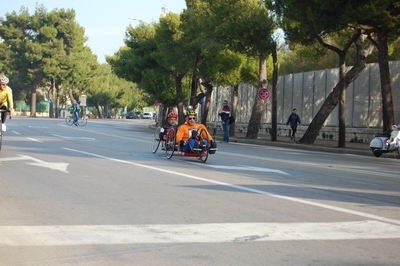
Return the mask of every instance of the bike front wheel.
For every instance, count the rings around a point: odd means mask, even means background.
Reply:
[[[160,132],[161,128],[162,127],[157,127],[157,129],[156,129],[153,137],[152,146],[152,153],[156,153],[158,149],[159,145],[161,141],[159,137]]]
[[[65,119],[66,124],[70,126],[74,123],[74,118],[71,116],[67,116]]]
[[[169,160],[173,155],[175,150],[176,143],[175,136],[175,129],[173,128],[171,128],[167,134],[167,138],[165,142],[165,146],[166,156]]]

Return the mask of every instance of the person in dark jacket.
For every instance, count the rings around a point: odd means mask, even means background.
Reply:
[[[291,140],[295,141],[295,136],[297,129],[297,125],[301,123],[301,120],[298,114],[297,115],[297,110],[298,109],[294,108],[291,115],[289,116],[286,124],[289,125],[289,123],[292,130]]]
[[[228,105],[228,101],[224,99],[222,111],[219,115],[221,116],[221,120],[223,131],[223,140],[225,143],[229,143],[229,125],[230,109]]]

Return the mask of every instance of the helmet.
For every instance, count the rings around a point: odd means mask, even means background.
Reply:
[[[81,104],[81,101],[79,100],[76,102],[79,104]]]
[[[172,112],[169,113],[167,117],[168,118],[177,118],[177,114],[176,113],[172,111]]]
[[[3,83],[8,84],[9,80],[6,76],[0,76],[0,82]]]
[[[196,116],[197,115],[195,110],[191,109],[192,110],[188,110],[186,114],[188,117],[189,115]]]

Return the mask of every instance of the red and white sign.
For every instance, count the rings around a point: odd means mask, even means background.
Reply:
[[[258,97],[262,100],[268,100],[270,96],[270,91],[266,88],[260,88],[258,92]]]

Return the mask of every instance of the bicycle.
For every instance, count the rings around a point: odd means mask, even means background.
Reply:
[[[84,114],[86,115],[84,115],[78,119],[77,125],[82,126],[82,127],[86,125],[87,123],[88,117],[89,119],[88,115]],[[72,115],[68,115],[65,119],[66,124],[70,126],[72,126],[74,123],[74,116]]]
[[[3,132],[4,131],[0,130],[0,152],[2,147]],[[0,109],[0,125],[2,122],[1,113],[6,112],[10,113],[10,111],[8,110]],[[10,115],[10,120],[11,118],[11,113]]]

